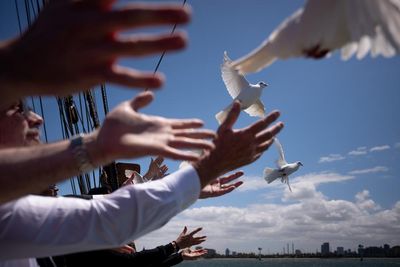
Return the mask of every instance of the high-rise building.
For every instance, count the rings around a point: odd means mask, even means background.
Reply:
[[[322,244],[321,247],[321,254],[324,255],[322,256],[329,255],[330,250],[329,246],[329,242],[326,242]]]
[[[342,247],[337,247],[337,255],[343,256],[344,254],[344,248]]]
[[[229,248],[226,248],[225,252],[225,256],[229,257],[228,256],[230,255],[230,251]]]

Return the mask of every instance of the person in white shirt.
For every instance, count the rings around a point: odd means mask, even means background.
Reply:
[[[80,199],[58,198],[53,198],[29,195],[0,206],[0,266],[11,266],[16,263],[20,266],[35,266],[36,262],[30,257],[42,257],[84,251],[116,247],[124,244],[162,226],[175,215],[195,202],[199,196],[202,189],[222,174],[255,161],[271,145],[273,137],[282,129],[283,123],[278,123],[270,127],[268,126],[279,117],[279,112],[273,112],[266,117],[243,129],[233,130],[232,127],[240,112],[240,104],[235,102],[226,120],[219,128],[212,148],[204,153],[199,160],[193,162],[191,166],[180,170],[156,181],[132,186],[128,185],[103,198],[89,201]],[[133,102],[149,103],[152,97],[151,93],[147,92],[139,95]],[[137,113],[131,123],[145,119],[146,115]],[[140,140],[151,133],[138,132],[135,137]],[[17,125],[14,129],[7,127],[8,131],[23,130],[25,126]],[[112,125],[118,130],[121,116]],[[121,117],[127,119],[132,119],[126,116]],[[152,142],[149,147],[157,143]]]

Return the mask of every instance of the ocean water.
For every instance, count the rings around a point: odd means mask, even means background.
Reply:
[[[187,267],[257,267],[325,267],[400,267],[400,258],[387,258],[383,259],[379,258],[366,258],[362,261],[356,258],[336,259],[298,259],[278,258],[276,259],[263,259],[259,261],[255,259],[205,259],[194,261],[184,261],[178,266]]]

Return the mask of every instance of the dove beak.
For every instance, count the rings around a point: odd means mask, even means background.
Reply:
[[[299,165],[303,166],[304,165],[300,162],[299,161]]]

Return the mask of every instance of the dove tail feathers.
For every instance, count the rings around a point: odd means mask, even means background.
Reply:
[[[264,179],[269,183],[270,183],[276,179],[275,177],[271,177],[270,175],[274,172],[274,169],[270,168],[266,167],[268,168],[265,168],[263,173],[264,175]]]

